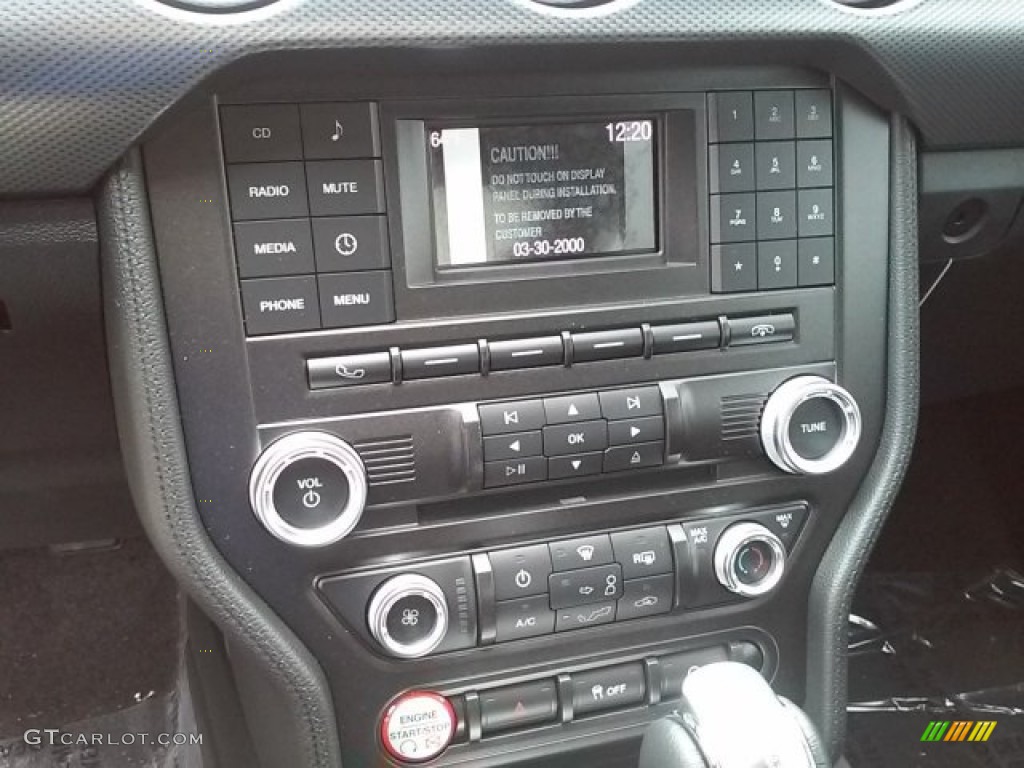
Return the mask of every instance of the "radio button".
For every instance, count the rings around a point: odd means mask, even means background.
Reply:
[[[488,553],[494,580],[496,601],[511,600],[536,595],[546,595],[548,586],[548,578],[553,571],[547,545],[541,544]]]
[[[560,632],[586,628],[611,623],[615,620],[616,603],[612,601],[559,610],[556,615],[555,631]]]
[[[556,572],[571,570],[597,565],[610,564],[614,562],[610,538],[605,534],[591,535],[568,540],[549,543],[549,548],[553,567]]]
[[[553,426],[543,428],[544,449],[545,455],[549,457],[602,450],[607,447],[607,429],[606,422],[601,420]]]
[[[721,330],[718,322],[713,321],[660,326],[656,326],[652,328],[655,355],[675,353],[719,348],[721,341]]]
[[[758,140],[770,140],[791,139],[795,137],[794,100],[794,91],[762,91],[754,93],[755,134]]]
[[[710,146],[710,167],[711,171],[710,188],[711,193],[726,193],[755,191],[754,144],[748,144],[734,144],[714,145]]]
[[[300,219],[242,222],[234,225],[234,230],[239,272],[241,278],[304,274],[315,272],[313,249],[308,220]]]
[[[559,336],[547,337],[489,342],[490,362],[490,370],[495,371],[559,365],[564,363],[563,341]]]
[[[579,394],[559,397],[545,398],[543,402],[546,419],[549,425],[571,423],[601,418],[601,411],[597,395],[593,393]]]
[[[526,400],[509,403],[504,403],[480,405],[479,410],[481,429],[484,435],[497,434],[534,430],[538,430],[545,425],[545,411],[541,400]]]
[[[542,432],[538,431],[515,433],[484,437],[483,444],[485,461],[495,461],[520,457],[539,456],[543,454]]]
[[[303,165],[300,161],[279,163],[262,163],[231,165],[227,167],[228,186],[233,220],[292,218],[307,216],[309,211]]]
[[[660,415],[663,411],[663,403],[660,389],[656,386],[649,386],[599,392],[599,396],[602,416],[610,420]]]
[[[791,191],[757,192],[757,231],[758,239],[791,239],[797,237],[796,202],[796,191]]]
[[[227,163],[266,162],[302,159],[302,145],[299,129],[299,114],[295,105],[242,105],[236,106],[222,106],[220,112],[225,159]]]
[[[730,335],[730,346],[748,346],[764,344],[789,342],[794,339],[796,325],[793,314],[783,314],[729,319]]]
[[[309,209],[313,216],[359,215],[384,213],[386,209],[383,188],[383,174],[381,160],[341,160],[306,162],[306,176],[309,193]]]
[[[552,574],[549,579],[550,604],[553,609],[559,609],[618,599],[622,593],[622,577],[621,568],[617,563],[578,570]]]
[[[310,389],[314,390],[391,382],[392,376],[390,355],[386,352],[311,359],[306,362]]]
[[[754,122],[752,93],[748,91],[714,93],[709,95],[710,142],[719,142],[749,141],[754,139]]]
[[[642,332],[639,328],[572,334],[572,338],[574,350],[573,362],[582,362],[606,360],[630,357],[640,357],[643,353],[643,337]]]
[[[548,460],[548,479],[553,480],[574,478],[600,474],[603,470],[603,452],[594,452],[553,457]]]
[[[758,262],[758,284],[761,291],[767,290],[793,288],[797,287],[797,240],[785,240],[783,241],[768,241],[757,244]]]
[[[474,344],[464,344],[433,348],[402,350],[401,356],[404,379],[419,379],[480,373],[479,348]]]
[[[550,634],[554,631],[555,613],[549,608],[548,599],[544,594],[539,596],[496,603],[496,642],[503,642]]]
[[[246,329],[249,335],[256,335],[311,330],[320,328],[320,316],[315,277],[301,277],[271,278],[240,281]]]
[[[796,133],[799,138],[826,138],[832,136],[832,118],[831,95],[830,90],[797,90],[795,96],[796,126]]]
[[[604,472],[613,472],[659,466],[664,464],[664,455],[665,445],[663,441],[630,445],[623,445],[612,447],[605,451],[604,462]]]
[[[312,218],[312,229],[317,268],[321,272],[331,272],[387,269],[391,263],[386,216],[361,216],[357,217]]]
[[[649,417],[612,421],[608,423],[609,439],[609,444],[613,446],[620,445],[630,445],[664,440],[665,433],[664,420],[661,415]]]
[[[304,153],[307,159],[371,158],[380,156],[380,146],[376,105],[371,103],[313,103],[300,105]]]
[[[672,607],[674,587],[674,575],[660,575],[626,581],[617,609],[617,621],[625,621],[669,612]]]
[[[492,462],[484,462],[484,488],[491,488],[543,481],[547,479],[547,463],[545,457],[529,457],[521,459],[514,459]]]
[[[672,573],[673,567],[671,549],[667,531],[664,526],[648,528],[610,534],[616,561],[622,565],[624,579],[630,580],[647,576]]]
[[[741,194],[715,195],[711,196],[711,243],[722,243],[752,241],[756,239],[756,229],[755,206],[756,197],[754,193],[745,193]]]
[[[796,153],[794,141],[786,142],[758,142],[756,152],[757,190],[769,190],[790,189],[796,187]]]
[[[323,275],[318,278],[323,325],[328,328],[347,327],[391,323],[395,321],[391,274],[387,271],[373,271]]]

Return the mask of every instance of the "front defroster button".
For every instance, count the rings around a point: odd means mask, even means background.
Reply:
[[[425,762],[434,759],[444,752],[451,743],[456,732],[457,722],[453,706],[442,696],[432,692],[412,691],[402,695],[389,706],[382,719],[380,732],[382,744],[391,757],[405,763]]]

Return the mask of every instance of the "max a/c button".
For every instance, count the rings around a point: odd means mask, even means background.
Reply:
[[[318,278],[321,309],[324,327],[333,328],[390,323],[395,321],[391,274],[388,270],[322,275]]]

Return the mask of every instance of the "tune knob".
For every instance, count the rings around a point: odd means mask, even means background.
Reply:
[[[423,656],[436,649],[448,631],[449,617],[446,598],[442,589],[433,580],[418,574],[404,573],[392,577],[379,586],[371,599],[367,616],[370,632],[380,645],[392,655],[401,658],[415,658]]]
[[[267,447],[256,462],[250,477],[250,503],[255,514],[270,533],[280,540],[297,546],[318,547],[334,543],[348,534],[358,523],[365,505],[367,489],[365,470],[359,455],[348,443],[329,433],[308,431],[290,434],[277,440]]]
[[[818,376],[801,376],[783,383],[768,399],[762,417],[760,428],[762,444],[767,455],[779,468],[791,473],[816,475],[832,472],[846,463],[855,451],[861,435],[862,425],[860,409],[851,394],[840,386]]]
[[[764,526],[751,522],[741,522],[727,528],[720,537],[715,547],[714,556],[715,573],[720,583],[729,590],[744,597],[755,597],[771,591],[780,581],[785,570],[786,552],[780,539]]]

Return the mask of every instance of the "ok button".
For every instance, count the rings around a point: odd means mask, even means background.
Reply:
[[[544,427],[543,432],[544,452],[547,457],[603,450],[608,445],[607,425],[604,420],[591,421]]]

